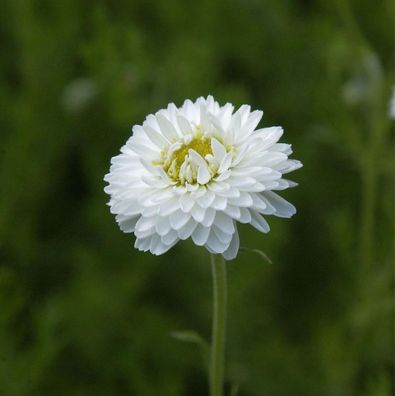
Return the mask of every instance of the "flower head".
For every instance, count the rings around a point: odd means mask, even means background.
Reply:
[[[121,154],[112,158],[110,172],[104,177],[108,184],[104,190],[111,196],[109,205],[122,231],[136,234],[135,248],[158,255],[165,253],[179,241],[191,237],[195,244],[204,246],[212,253],[219,253],[229,260],[236,257],[239,247],[239,239],[236,222],[249,223],[262,232],[267,233],[270,227],[262,215],[273,215],[281,217],[291,217],[296,211],[292,205],[274,192],[295,186],[294,182],[284,179],[283,175],[303,166],[299,161],[287,158],[293,152],[289,144],[277,143],[283,132],[282,127],[256,128],[262,116],[262,111],[251,111],[249,106],[243,105],[235,113],[232,104],[221,106],[209,95],[207,99],[199,98],[194,103],[187,99],[179,109],[173,104],[147,117],[142,126],[133,126],[133,134],[121,149]]]

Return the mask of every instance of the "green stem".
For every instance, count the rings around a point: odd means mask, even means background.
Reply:
[[[210,384],[210,396],[223,396],[224,392],[224,372],[225,350],[226,322],[227,283],[226,269],[226,265],[225,261],[221,255],[213,255],[212,253],[211,257],[213,284],[213,321],[211,347],[210,364],[210,376],[209,380]]]

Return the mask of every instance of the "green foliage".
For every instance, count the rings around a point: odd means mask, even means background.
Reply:
[[[132,237],[121,233],[107,207],[103,179],[110,161],[130,134],[131,125],[142,122],[145,115],[170,103],[211,93],[221,102],[248,103],[265,111],[263,126],[284,125],[286,138],[305,167],[292,176],[301,186],[284,194],[299,210],[292,220],[269,218],[272,230],[267,236],[241,226],[241,243],[254,251],[264,251],[275,263],[265,267],[260,256],[243,252],[229,267],[228,392],[244,396],[361,396],[388,396],[394,393],[391,375],[394,368],[391,321],[394,315],[393,288],[393,149],[388,108],[393,78],[393,4],[389,1],[337,1],[205,0],[194,2],[138,0],[126,1],[42,1],[4,0],[0,17],[0,183],[0,394],[6,396],[94,396],[124,395],[199,396],[207,394],[204,368],[196,348],[168,337],[175,329],[192,328],[209,338],[211,314],[211,287],[209,257],[206,252],[185,241],[163,256],[155,257],[134,251]],[[190,333],[180,337],[195,342]]]

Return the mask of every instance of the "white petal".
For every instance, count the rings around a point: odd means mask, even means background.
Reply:
[[[169,232],[171,228],[170,224],[169,217],[159,217],[157,220],[155,227],[157,233],[162,236]]]
[[[198,224],[192,217],[179,231],[178,229],[178,236],[181,240],[185,240],[188,238],[189,238],[196,228]]]
[[[222,243],[216,235],[213,229],[211,229],[211,231],[207,240],[206,244],[209,249],[214,252],[218,254],[218,253],[222,253],[226,250],[229,245],[230,244],[226,244]]]
[[[243,135],[245,135],[249,136],[255,129],[259,123],[263,115],[262,111],[257,110],[252,112],[251,112],[246,123],[242,126]]]
[[[240,223],[244,223],[245,224],[250,223],[251,219],[251,214],[249,209],[241,207],[240,210],[240,216],[238,220]]]
[[[203,208],[208,208],[212,203],[215,198],[215,194],[210,190],[207,190],[203,195],[198,198],[197,199],[197,203]]]
[[[297,185],[297,184],[292,182],[292,186],[288,181],[284,179],[281,179],[276,182],[277,183],[276,187],[270,188],[273,190],[284,190],[293,186]]]
[[[167,244],[162,241],[155,246],[155,250],[151,252],[156,255],[160,255],[163,254],[173,247],[178,241],[178,239],[175,239],[171,244]]]
[[[220,164],[220,166],[218,170],[219,175],[220,174],[226,171],[230,167],[232,160],[233,154],[232,152],[228,152],[223,159]]]
[[[216,136],[219,135],[219,136],[224,137],[225,135],[225,133],[223,125],[223,119],[222,121],[219,117],[212,115],[214,114],[209,114],[209,118],[211,123],[215,129],[217,133],[216,132]]]
[[[265,165],[267,167],[271,167],[276,165],[286,160],[287,160],[287,155],[283,153],[279,152],[275,152],[267,151],[260,159]]]
[[[221,123],[224,129],[227,129],[229,126],[232,119],[232,115],[234,108],[234,107],[232,104],[228,103],[226,103],[222,108],[218,116],[218,117],[221,121]]]
[[[190,193],[187,193],[182,196],[181,196],[179,201],[181,209],[185,212],[190,212],[195,203],[195,201],[191,198]]]
[[[263,192],[262,194],[270,203],[275,209],[276,211],[274,214],[279,217],[289,218],[289,217],[293,216],[296,212],[296,208],[290,203],[275,193],[270,191],[266,191],[268,192]]]
[[[149,238],[141,238],[143,239],[137,238],[134,245],[135,247],[136,248],[141,251],[148,251],[149,249],[150,244],[151,240],[151,237],[147,237]]]
[[[247,192],[241,192],[240,196],[237,198],[231,198],[229,199],[229,203],[235,206],[244,207],[249,207],[253,205],[253,201],[249,193]]]
[[[246,191],[257,183],[256,179],[255,179],[251,177],[232,177],[227,181],[231,186],[239,188],[244,187],[246,187]]]
[[[228,138],[228,143],[233,144],[238,135],[241,128],[241,117],[240,112],[236,112],[232,117],[231,122],[228,129],[227,140]]]
[[[223,243],[228,245],[230,243],[233,234],[229,234],[224,232],[220,229],[214,225],[212,228],[215,234],[219,240]]]
[[[164,172],[163,168],[158,166],[157,169],[157,170],[162,181],[168,185],[173,184],[175,183],[169,178],[169,177],[165,171]]]
[[[155,233],[156,235],[155,228],[156,227],[152,227],[146,230],[140,231],[142,230],[135,230],[135,232],[134,233],[137,238],[145,238],[153,236]]]
[[[253,208],[260,212],[265,210],[267,208],[267,204],[266,203],[261,197],[259,194],[253,193],[255,194],[251,194],[251,196],[253,200]]]
[[[232,176],[243,178],[246,177],[254,177],[266,174],[271,172],[272,170],[269,168],[265,168],[258,166],[249,166],[247,167],[239,167],[232,169]]]
[[[162,236],[161,239],[162,242],[167,245],[172,245],[177,239],[178,241],[178,235],[177,231],[173,230],[169,230],[171,231],[167,233],[168,234]]]
[[[226,180],[232,175],[232,171],[228,169],[228,170],[225,171],[218,176],[216,177],[215,178],[216,181],[222,181]]]
[[[160,207],[159,205],[155,205],[155,206],[146,207],[142,208],[142,214],[144,217],[148,217],[157,216],[159,213]]]
[[[288,187],[291,188],[298,186],[298,183],[295,182],[291,180],[287,179],[282,179],[282,180],[287,182],[288,183]]]
[[[153,187],[159,188],[161,189],[169,186],[169,183],[164,182],[163,179],[155,177],[143,176],[142,175],[141,179],[146,185],[152,188]]]
[[[174,192],[169,189],[170,188],[164,188],[166,189],[156,190],[151,190],[152,197],[152,201],[155,203],[161,203],[174,199]],[[138,199],[141,204],[144,205],[147,203],[147,197],[141,196]]]
[[[205,131],[209,131],[210,127],[210,123],[208,115],[206,110],[206,106],[202,104],[200,106],[200,124],[203,130]]]
[[[236,227],[235,233],[233,235],[232,240],[229,246],[226,251],[223,252],[223,256],[225,260],[232,260],[236,258],[239,248],[239,235]]]
[[[227,206],[228,201],[227,198],[217,195],[214,200],[212,204],[212,207],[217,210],[224,210]]]
[[[163,216],[167,216],[179,209],[180,206],[178,200],[174,198],[172,199],[171,199],[162,203],[160,209],[160,215]]]
[[[134,232],[136,223],[139,219],[139,216],[133,217],[127,217],[121,220],[117,215],[117,221],[119,225],[121,230],[126,233],[129,233]]]
[[[199,246],[203,246],[206,242],[210,232],[210,228],[209,227],[205,227],[200,224],[198,224],[198,225],[192,234],[192,238],[195,244]]]
[[[205,214],[206,209],[199,206],[200,205],[196,205],[192,208],[191,213],[195,221],[199,222],[199,223],[203,221]]]
[[[292,154],[292,145],[290,144],[281,143],[277,143],[270,147],[270,150],[275,151],[283,152],[284,154],[288,155],[288,156]]]
[[[275,169],[280,171],[283,175],[284,174],[291,172],[300,168],[304,166],[303,165],[300,161],[296,160],[288,160],[281,163],[273,167],[275,168]]]
[[[213,223],[215,218],[216,212],[213,208],[208,208],[205,213],[205,215],[201,223],[203,225],[206,227],[210,227]]]
[[[170,142],[176,142],[179,137],[179,136],[175,128],[172,124],[163,114],[159,113],[156,116],[156,118],[162,133]]]
[[[199,165],[198,169],[197,180],[198,183],[203,185],[209,182],[211,178],[211,175],[209,171],[206,163],[203,165]]]
[[[169,146],[169,142],[165,137],[148,125],[144,125],[144,130],[148,137],[151,141],[154,144],[158,147],[162,149],[168,146]]]
[[[197,123],[198,121],[198,115],[197,108],[193,102],[191,100],[187,99],[184,103],[181,109],[181,110],[186,117],[186,118],[192,122]]]
[[[141,213],[141,206],[137,203],[133,201],[126,200],[126,201],[115,202],[110,209],[111,213],[114,214],[118,214],[122,213],[123,215],[132,216],[130,217],[137,215]]]
[[[156,147],[155,146],[149,147],[143,144],[135,143],[134,143],[132,148],[135,153],[145,158],[153,159],[158,157],[159,149],[155,151]]]
[[[256,134],[260,134],[263,138],[262,144],[260,146],[260,150],[265,150],[270,147],[274,144],[279,140],[283,133],[283,128],[279,127],[268,127],[270,128],[266,128],[260,129],[255,131]]]
[[[251,221],[251,225],[253,226],[260,231],[264,233],[265,233],[269,232],[270,228],[268,224],[264,218],[257,212],[255,211],[251,211],[251,217],[252,217]]]
[[[259,209],[258,211],[263,214],[268,215],[273,215],[276,211],[276,209],[274,207],[264,195],[263,192],[259,194],[258,194],[260,199],[266,204],[266,208],[264,209]]]
[[[153,235],[151,239],[150,244],[149,250],[150,250],[152,254],[157,255],[159,255],[165,252],[169,248],[167,244],[165,244],[161,241],[161,237],[159,235],[155,234],[156,235]]]
[[[244,124],[245,124],[249,117],[250,116],[251,106],[243,104],[239,109],[238,109],[236,113],[239,113],[241,118],[241,123]]]
[[[218,181],[214,183],[211,183],[207,186],[209,190],[210,190],[216,193],[230,188],[229,184],[219,181]]]
[[[231,205],[227,205],[225,209],[224,210],[225,213],[231,217],[235,219],[238,219],[240,216],[240,208],[236,206]]]
[[[207,168],[207,163],[199,153],[192,149],[189,149],[188,154],[189,152],[190,160],[197,166],[206,166]]]
[[[177,117],[177,121],[180,129],[181,131],[184,135],[188,135],[193,133],[190,123],[185,117],[179,114]]]
[[[156,219],[151,217],[147,217],[141,216],[137,222],[135,228],[137,233],[138,232],[143,232],[155,227],[156,221]]]
[[[185,225],[190,218],[190,214],[186,213],[181,210],[176,210],[178,211],[173,212],[169,217],[171,227],[176,230],[178,230]]]
[[[215,218],[214,223],[219,229],[228,234],[233,234],[235,230],[234,225],[232,218],[227,215],[223,212],[218,211]]]
[[[221,163],[227,152],[225,148],[217,139],[213,138],[211,140],[211,147],[215,158],[219,164]]]

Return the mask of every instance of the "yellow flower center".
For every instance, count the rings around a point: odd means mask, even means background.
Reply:
[[[179,149],[174,152],[171,158],[176,161],[178,167],[180,167],[184,161],[186,156],[189,155],[189,150],[192,149],[202,156],[202,158],[205,158],[207,154],[212,154],[211,143],[210,139],[206,137],[202,137],[200,138],[194,138],[190,143],[182,145]]]
[[[167,174],[169,178],[178,184],[185,185],[186,183],[193,184],[197,184],[197,176],[199,165],[190,156],[190,150],[192,150],[199,154],[207,166],[208,171],[211,176],[210,180],[216,173],[219,165],[215,163],[211,145],[211,138],[197,133],[196,135],[187,137],[184,141],[178,142],[166,149],[162,153],[162,161],[157,165],[161,165],[163,169]]]

